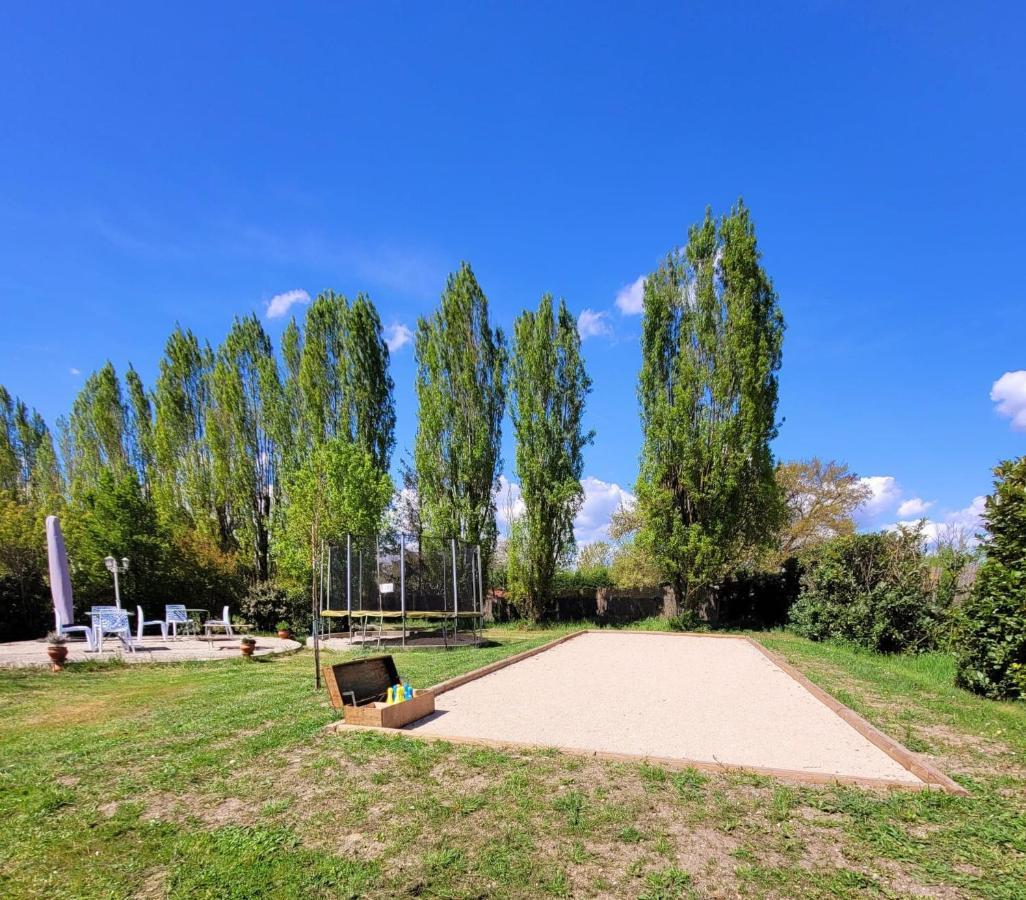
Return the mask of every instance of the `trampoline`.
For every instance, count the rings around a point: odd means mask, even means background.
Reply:
[[[349,534],[341,544],[325,545],[321,554],[320,633],[323,637],[347,633],[352,644],[381,646],[387,640],[406,648],[408,641],[420,646],[452,646],[480,642],[483,625],[483,581],[479,547],[456,539],[403,535],[362,536]]]

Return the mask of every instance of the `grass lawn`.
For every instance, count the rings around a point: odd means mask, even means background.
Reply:
[[[277,659],[159,666],[78,666],[58,676],[39,671],[0,671],[0,897],[503,896],[737,896],[1026,897],[1026,706],[983,701],[953,688],[953,662],[943,654],[890,658],[772,633],[755,636],[882,729],[933,760],[972,792],[966,799],[933,792],[887,793],[837,787],[799,787],[743,775],[717,776],[577,758],[552,752],[503,752],[368,733],[329,735],[321,727],[335,718],[324,695],[314,692],[309,652]],[[395,653],[400,672],[422,687],[550,639],[556,632],[493,631],[489,649]]]

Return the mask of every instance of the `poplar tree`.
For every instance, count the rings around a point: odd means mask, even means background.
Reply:
[[[305,417],[303,413],[303,397],[299,379],[302,356],[302,335],[293,317],[282,333],[281,348],[284,366],[282,376],[282,407],[279,420],[282,466],[285,473],[291,472],[299,464],[309,443]]]
[[[128,448],[130,463],[135,470],[145,495],[150,496],[153,471],[153,415],[151,402],[139,374],[130,364],[125,377],[128,396],[127,411],[127,428]]]
[[[153,402],[154,408],[153,452],[155,465],[154,493],[158,511],[164,521],[199,530],[203,534],[221,539],[223,535],[213,493],[210,451],[206,439],[206,420],[211,401],[209,379],[213,361],[209,345],[202,345],[192,332],[176,327],[166,342],[164,355],[160,362]]]
[[[0,493],[14,500],[34,504],[46,514],[58,512],[63,502],[63,482],[54,447],[52,435],[42,416],[35,410],[30,410],[24,402],[12,395],[0,384]]]
[[[345,381],[346,403],[350,439],[359,447],[369,453],[380,471],[387,473],[394,445],[395,411],[393,393],[394,384],[389,372],[389,351],[383,336],[379,314],[370,299],[360,293],[348,308]]]
[[[639,383],[643,444],[637,491],[642,522],[638,540],[673,581],[678,600],[690,609],[698,606],[714,583],[770,542],[781,511],[770,443],[777,433],[776,410],[784,323],[773,284],[761,266],[754,225],[741,201],[717,223],[708,210],[702,223],[691,227],[684,253],[672,253],[645,284],[641,369]]]
[[[280,457],[278,438],[281,432],[277,418],[282,408],[281,384],[271,343],[256,315],[235,320],[217,355],[211,376],[211,407],[208,413],[207,432],[211,453],[217,506],[222,512],[230,539],[251,561],[258,578],[265,581],[269,574],[269,543],[268,530]]]
[[[517,565],[523,570],[517,580],[527,596],[513,598],[530,619],[536,619],[546,608],[559,562],[568,559],[574,548],[573,522],[585,496],[581,484],[584,447],[593,440],[594,433],[582,431],[582,417],[591,382],[584,368],[577,325],[562,299],[554,315],[552,296],[544,295],[536,312],[525,311],[515,321],[513,351],[510,363],[510,407],[516,444],[515,465],[525,509]]]
[[[345,438],[368,452],[381,472],[387,471],[394,443],[395,416],[392,379],[389,374],[389,352],[383,337],[380,318],[372,302],[361,293],[350,305],[344,296],[328,291],[318,296],[308,308],[301,348],[297,335],[290,335],[285,359],[298,355],[297,381],[304,415],[304,429],[313,447],[337,436]]]
[[[431,317],[418,319],[416,346],[419,416],[414,455],[427,533],[438,536],[459,537],[480,545],[485,564],[490,556],[496,537],[494,493],[501,464],[500,450],[501,422],[505,405],[505,342],[501,331],[489,325],[487,300],[468,264],[464,263],[448,280],[438,309]]]
[[[345,350],[348,304],[344,296],[327,291],[318,295],[307,308],[298,371],[298,384],[301,397],[304,426],[312,446],[316,446],[340,433],[348,436],[348,416],[343,416],[346,366]]]
[[[67,425],[67,438],[65,445],[68,454],[65,464],[73,494],[96,487],[102,473],[109,471],[118,476],[134,471],[131,463],[128,439],[128,427],[129,413],[124,401],[119,379],[112,364],[108,361],[102,368],[89,376],[74,401]]]

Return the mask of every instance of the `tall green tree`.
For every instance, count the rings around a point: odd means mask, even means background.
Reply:
[[[380,470],[387,471],[394,443],[395,417],[392,380],[389,374],[389,351],[383,338],[380,318],[372,302],[361,293],[351,305],[344,296],[328,291],[319,296],[308,306],[301,346],[297,337],[290,336],[284,348],[287,366],[298,355],[297,379],[304,412],[304,428],[313,446],[337,436],[343,436],[369,452]]]
[[[746,562],[770,541],[782,511],[769,441],[777,434],[776,411],[784,323],[773,284],[761,266],[754,225],[741,201],[717,222],[708,210],[703,222],[690,228],[685,252],[673,254],[645,281],[641,371],[639,381],[643,444],[637,490],[641,519],[640,542],[673,581],[679,601],[692,609],[708,597],[708,588],[733,567]]]
[[[30,410],[24,402],[12,395],[0,384],[0,492],[15,500],[35,503],[55,513],[62,500],[63,484],[51,433],[41,415],[36,410]]]
[[[130,454],[129,441],[129,412],[124,400],[120,382],[112,364],[108,361],[102,368],[89,376],[74,401],[67,425],[65,466],[73,495],[96,487],[102,472],[112,472],[120,476],[128,472],[135,473]]]
[[[150,495],[153,472],[153,412],[150,398],[137,371],[130,365],[125,376],[125,381],[128,395],[127,410],[127,434],[129,459],[146,494]]]
[[[282,409],[282,388],[271,342],[256,315],[236,319],[218,353],[211,377],[212,404],[208,412],[207,433],[211,451],[216,501],[233,542],[251,562],[259,581],[269,577],[269,542],[268,529],[280,459],[279,435],[283,432],[278,418]]]
[[[153,495],[162,520],[177,527],[192,528],[207,536],[222,539],[224,535],[214,496],[211,456],[206,437],[207,414],[211,404],[209,383],[213,360],[209,346],[201,343],[191,331],[176,327],[166,342],[153,397],[154,415],[153,441],[154,473]]]
[[[963,606],[959,631],[955,643],[958,653],[957,679],[960,685],[985,696],[996,698],[1026,698],[1026,455],[1015,460],[1002,462],[995,469],[994,491],[986,500],[984,515],[988,536],[983,545],[986,557],[978,573],[970,595]]]
[[[293,317],[282,333],[281,348],[283,362],[282,383],[282,400],[283,406],[280,417],[280,422],[282,429],[281,442],[283,475],[296,467],[309,445],[309,440],[304,413],[303,396],[300,381],[300,372],[302,361],[302,336],[296,321]]]
[[[320,542],[341,543],[347,534],[377,534],[383,527],[385,514],[394,491],[390,477],[378,468],[371,454],[340,435],[318,444],[295,470],[288,474],[285,485],[288,503],[277,510],[273,549],[282,574],[297,583],[309,583]]]
[[[370,453],[377,467],[383,472],[388,471],[394,446],[395,411],[393,393],[393,381],[389,373],[389,350],[383,336],[379,314],[370,299],[360,293],[349,308],[347,317],[346,374],[347,413],[350,438],[360,447]]]
[[[591,382],[584,368],[577,325],[562,299],[555,314],[551,295],[543,296],[536,312],[524,311],[515,322],[509,381],[510,407],[516,444],[515,464],[524,503],[524,534],[518,562],[523,567],[522,582],[526,596],[512,598],[529,618],[536,619],[547,606],[558,565],[569,558],[574,548],[573,522],[585,496],[581,484],[584,447],[593,440],[594,433],[583,431],[582,417]]]
[[[505,341],[501,331],[489,325],[487,300],[470,267],[465,263],[449,278],[436,313],[418,321],[416,348],[419,415],[414,455],[427,532],[440,536],[455,536],[480,545],[484,563],[491,556],[496,536],[494,493],[500,468],[501,422],[505,406]]]

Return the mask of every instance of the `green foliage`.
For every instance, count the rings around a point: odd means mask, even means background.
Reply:
[[[354,442],[369,453],[380,471],[387,471],[394,443],[395,417],[392,380],[388,372],[389,354],[384,340],[379,316],[372,302],[361,293],[351,306],[343,295],[328,291],[318,296],[307,309],[304,337],[300,345],[296,335],[290,335],[285,351],[287,368],[293,371],[304,418],[303,431],[313,446],[339,436]]]
[[[128,395],[126,436],[128,441],[129,462],[139,478],[147,493],[149,493],[152,474],[154,445],[152,405],[137,371],[130,365],[126,373],[125,380]]]
[[[58,467],[50,432],[40,415],[0,386],[0,641],[35,637],[53,623],[50,597],[45,582],[47,567],[45,530],[45,516],[63,512],[63,481]]]
[[[391,479],[379,469],[370,453],[341,437],[334,437],[316,447],[296,470],[290,474],[284,488],[285,502],[279,509],[280,519],[273,538],[273,551],[283,574],[296,585],[308,584],[316,551],[321,542],[341,543],[347,533],[370,535],[380,532],[393,491]]]
[[[426,531],[437,536],[459,537],[481,546],[483,566],[487,570],[497,534],[493,493],[501,466],[500,449],[501,423],[505,407],[505,342],[501,331],[489,325],[487,300],[468,264],[464,263],[448,280],[438,309],[430,318],[418,320],[416,347],[419,416],[414,455]]]
[[[210,346],[202,345],[193,333],[176,327],[166,342],[164,356],[161,360],[153,399],[154,411],[153,447],[154,463],[153,494],[162,521],[188,527],[223,541],[223,535],[215,502],[210,448],[206,439],[207,416],[211,405],[209,375],[214,362]]]
[[[211,404],[207,416],[207,430],[211,456],[215,500],[223,522],[227,546],[241,551],[260,581],[269,577],[269,543],[268,528],[275,479],[280,467],[280,440],[288,425],[281,418],[283,407],[282,389],[270,340],[255,315],[236,320],[219,350],[211,376]]]
[[[264,582],[253,585],[241,600],[239,607],[240,614],[245,621],[252,623],[257,630],[281,630],[285,628],[294,628],[300,633],[309,632],[311,621],[310,599],[306,591],[277,585],[272,582]]]
[[[900,529],[895,532],[847,535],[836,538],[810,551],[803,559],[800,594],[790,613],[791,626],[798,633],[814,640],[841,639],[880,652],[924,651],[931,648],[935,641],[937,613],[929,589],[921,532],[917,529]]]
[[[120,475],[131,472],[135,478],[135,471],[131,464],[129,425],[129,412],[124,402],[120,382],[112,364],[108,361],[101,369],[88,377],[73,404],[67,427],[65,464],[73,495],[94,490],[102,474],[112,472]]]
[[[516,443],[516,469],[524,503],[522,545],[514,559],[524,570],[517,575],[518,585],[523,582],[514,599],[523,615],[536,620],[549,601],[558,564],[569,557],[574,547],[573,523],[584,497],[580,480],[583,468],[583,448],[593,440],[593,432],[583,432],[581,422],[591,381],[584,369],[576,321],[562,300],[554,316],[551,295],[544,295],[536,312],[524,311],[514,325],[514,346],[510,369],[510,408]]]
[[[120,580],[122,603],[125,607],[167,597],[169,582],[167,575],[167,542],[159,528],[154,505],[144,495],[134,472],[108,470],[99,472],[94,485],[81,488],[70,505],[65,528],[75,602],[79,610],[88,609],[91,605],[109,603],[114,600],[112,577],[105,567],[103,559],[109,555],[119,559],[126,556],[130,561],[130,569]]]
[[[753,225],[748,211],[741,202],[717,223],[708,210],[703,223],[691,227],[684,253],[671,253],[660,268],[646,279],[639,392],[644,443],[637,489],[642,526],[638,535],[639,544],[670,577],[686,607],[696,607],[713,583],[768,545],[782,511],[769,442],[776,436],[777,379],[784,326],[773,285],[762,268]]]
[[[1016,460],[1003,462],[995,468],[995,490],[987,499],[984,515],[989,535],[984,547],[986,558],[979,571],[970,596],[962,608],[955,645],[958,650],[958,683],[977,693],[996,698],[1026,698],[1026,550],[1026,455]]]
[[[48,590],[43,580],[47,565],[44,516],[41,510],[31,504],[0,493],[0,640],[13,640],[36,637],[47,627],[53,627],[52,607]]]

